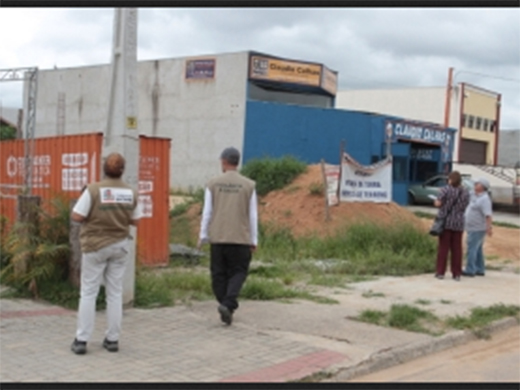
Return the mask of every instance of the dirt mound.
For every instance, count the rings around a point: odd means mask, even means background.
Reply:
[[[265,223],[273,223],[290,229],[297,236],[313,233],[322,236],[332,233],[339,228],[353,223],[366,222],[372,222],[385,225],[403,221],[412,223],[422,229],[422,223],[414,214],[394,203],[387,204],[365,203],[358,202],[354,203],[344,203],[330,208],[330,220],[325,222],[325,203],[323,195],[313,195],[310,190],[313,184],[318,185],[323,183],[321,165],[311,165],[304,174],[300,176],[284,189],[271,192],[260,200],[259,212],[260,220]]]

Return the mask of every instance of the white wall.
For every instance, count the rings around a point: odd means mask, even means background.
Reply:
[[[242,151],[244,134],[248,52],[209,56],[216,58],[216,75],[213,81],[184,81],[185,58],[169,59],[139,62],[138,90],[139,106],[138,129],[142,135],[171,138],[171,160],[170,187],[188,189],[203,186],[207,180],[220,172],[219,155],[222,149],[232,145]],[[105,127],[110,77],[110,67],[105,65],[87,67],[41,71],[39,77],[36,126],[36,137],[57,135],[57,107],[58,93],[61,89],[66,94],[65,135],[103,131]]]
[[[339,91],[336,97],[336,108],[363,111],[389,115],[420,121],[444,125],[446,91],[446,87],[417,87],[419,88],[395,89],[346,90]],[[455,87],[451,99],[450,110],[449,127],[459,129],[460,107],[459,88]],[[455,134],[454,157],[454,161],[458,161],[458,133]]]

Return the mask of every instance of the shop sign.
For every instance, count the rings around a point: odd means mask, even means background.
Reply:
[[[293,83],[306,85],[320,87],[321,83],[321,65],[300,62],[276,59],[262,56],[251,56],[250,71],[250,79],[256,79],[274,81],[286,83]]]
[[[337,72],[334,72],[329,69],[325,66],[323,66],[322,69],[322,75],[321,88],[326,91],[335,96],[337,92],[337,87],[338,77]]]
[[[215,78],[216,59],[212,58],[207,58],[205,59],[194,59],[186,61],[185,78],[187,80],[211,80]]]
[[[387,121],[385,130],[387,139],[390,138],[393,140],[398,139],[402,139],[413,140],[421,142],[440,145],[451,142],[451,136],[448,131],[442,128],[420,124],[401,121]]]

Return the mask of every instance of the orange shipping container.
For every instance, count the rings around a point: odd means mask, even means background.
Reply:
[[[40,196],[44,202],[59,197],[69,200],[78,198],[82,187],[86,184],[100,179],[103,135],[99,133],[53,137],[35,139],[32,175],[32,195]],[[168,211],[169,173],[169,157],[170,141],[166,139],[140,137],[140,199],[145,210],[145,214],[138,232],[138,258],[141,263],[147,265],[163,265],[169,262],[169,215]],[[25,171],[24,165],[24,140],[0,141],[0,214],[8,219],[8,225],[16,219],[16,195],[23,187]]]

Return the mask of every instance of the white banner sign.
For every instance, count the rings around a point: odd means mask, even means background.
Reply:
[[[340,189],[340,202],[364,202],[387,203],[392,202],[392,164],[391,159],[369,166],[363,166],[359,164],[346,154],[342,165]]]

